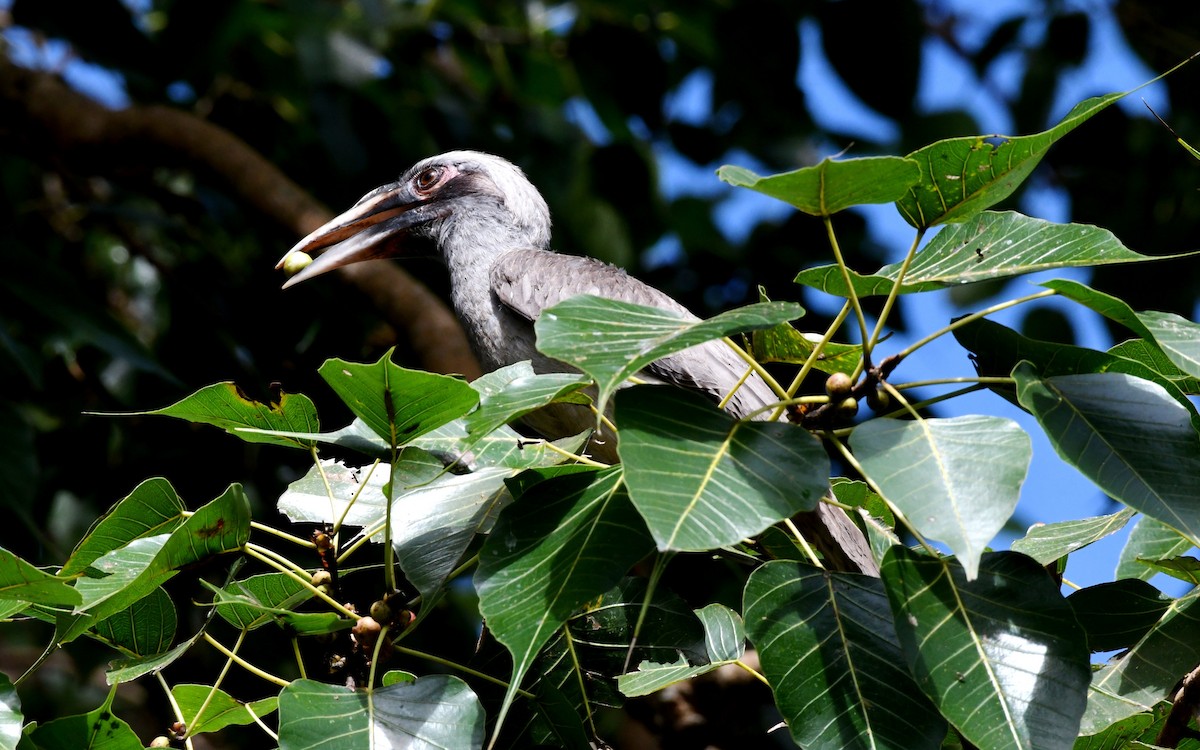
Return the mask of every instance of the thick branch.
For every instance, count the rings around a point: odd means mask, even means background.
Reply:
[[[52,74],[21,68],[0,55],[0,120],[9,137],[15,136],[35,148],[102,173],[130,166],[153,167],[168,163],[206,171],[222,180],[237,197],[300,238],[331,218],[332,213],[233,133],[187,112],[159,105],[134,106],[121,110],[110,110],[74,91]],[[430,290],[395,264],[375,263],[339,269],[341,278],[369,298],[384,319],[409,339],[424,367],[433,371],[463,374],[473,379],[480,369],[471,353],[462,330],[452,313]]]

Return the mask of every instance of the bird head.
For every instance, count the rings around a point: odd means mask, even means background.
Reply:
[[[503,248],[524,247],[547,248],[550,240],[550,217],[546,202],[517,166],[502,158],[474,151],[455,151],[422,160],[410,168],[398,181],[376,188],[361,198],[356,204],[300,240],[276,265],[281,269],[293,254],[304,253],[315,256],[315,260],[289,279],[284,288],[336,268],[361,261],[398,256],[409,237],[432,239],[445,254],[458,246],[469,246],[475,254],[489,247]]]

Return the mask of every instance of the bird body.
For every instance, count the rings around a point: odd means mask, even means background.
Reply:
[[[625,271],[591,258],[558,254],[550,250],[550,214],[544,199],[517,166],[499,157],[472,151],[454,151],[418,162],[397,181],[368,193],[356,205],[304,238],[279,262],[282,267],[292,253],[324,250],[314,262],[288,280],[286,287],[348,263],[395,255],[406,237],[419,236],[434,242],[450,274],[451,303],[485,372],[529,359],[537,372],[573,371],[570,367],[537,351],[533,324],[546,308],[577,295],[590,294],[667,310],[691,320],[698,319],[671,297],[628,275]],[[701,391],[720,401],[732,392],[725,409],[738,419],[778,401],[769,387],[756,373],[744,378],[747,364],[725,344],[715,340],[660,359],[638,374],[643,381],[678,385]],[[840,559],[847,568],[871,572],[877,570],[860,532],[841,510],[822,504],[806,526],[825,555]],[[594,415],[584,407],[571,404],[554,404],[525,418],[528,425],[549,439],[576,434],[595,424]],[[614,441],[603,435],[591,448],[594,456],[611,462],[617,460]],[[769,409],[756,416],[768,419]]]

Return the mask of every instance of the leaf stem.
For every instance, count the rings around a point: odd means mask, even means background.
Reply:
[[[268,534],[272,535],[296,545],[308,548],[315,548],[315,544],[311,541],[293,535],[265,524],[251,520],[250,525],[252,529]]]
[[[478,671],[465,665],[431,654],[402,646],[393,641],[394,648],[397,652],[435,663],[461,672],[505,688],[509,688],[509,683],[487,674]],[[516,692],[523,697],[530,699],[535,698],[534,693],[518,688]]]
[[[866,352],[873,350],[897,299],[905,277],[927,228],[922,227],[918,230],[898,272],[897,277],[890,291],[878,318],[876,324],[869,341],[865,346]]]
[[[282,687],[288,687],[291,683],[284,679],[268,672],[248,662],[228,649],[208,633],[204,632],[203,637],[208,643],[235,663],[255,675],[267,681]]]
[[[203,714],[211,702],[227,674],[233,660],[227,659],[216,679],[211,687],[208,694],[193,718],[193,724],[198,725]],[[239,633],[237,640],[232,649],[232,653],[236,655],[244,641],[248,631],[244,627]],[[189,736],[191,731],[189,726]]]
[[[358,615],[350,610],[327,594],[321,591],[311,583],[311,577],[305,578],[287,567],[277,562],[265,553],[275,554],[256,545],[248,544],[244,550],[247,555],[287,575],[303,585],[315,595],[320,598],[340,613],[349,618],[357,619]]]
[[[770,684],[763,674],[740,659],[738,659],[731,662],[747,672],[756,679],[769,687],[770,687]]]
[[[784,518],[785,525],[793,535],[805,554],[814,565],[819,568],[824,569],[825,567],[819,557],[808,542],[803,535],[795,525],[791,518]]]
[[[860,366],[864,369],[870,368],[870,352],[868,348],[869,336],[866,322],[857,293],[851,282],[850,275],[835,234],[830,216],[825,214],[822,218],[834,256],[847,288],[847,297],[854,310],[860,329],[861,340],[863,345],[863,359]]]
[[[767,372],[763,366],[741,347],[728,337],[723,337],[721,340],[727,345],[756,373],[762,378],[775,393],[779,398],[786,398],[786,390]],[[738,385],[745,381],[742,379]]]
[[[965,316],[936,331],[912,344],[899,352],[895,356],[902,358],[906,357],[918,349],[943,335],[952,331],[962,326],[991,314],[1021,304],[1031,301],[1056,295],[1058,292],[1054,290],[1044,290],[1044,291],[1007,301]]]
[[[168,684],[160,671],[155,671],[154,674],[163,690],[175,716],[177,721],[186,727],[186,719]],[[188,750],[192,750],[193,746],[191,740],[190,727],[188,727],[184,740],[185,746]]]

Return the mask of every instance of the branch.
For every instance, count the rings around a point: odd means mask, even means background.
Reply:
[[[100,174],[112,174],[128,167],[156,167],[166,163],[208,172],[224,182],[237,198],[274,221],[296,237],[302,237],[332,217],[332,213],[236,135],[191,113],[160,105],[137,105],[121,110],[110,110],[73,90],[51,73],[22,68],[0,55],[0,119],[5,137],[17,139],[32,151],[47,153]],[[409,339],[424,368],[442,373],[461,373],[472,379],[480,373],[460,325],[445,304],[430,290],[394,263],[357,264],[339,270],[340,278],[366,296],[387,322]]]

